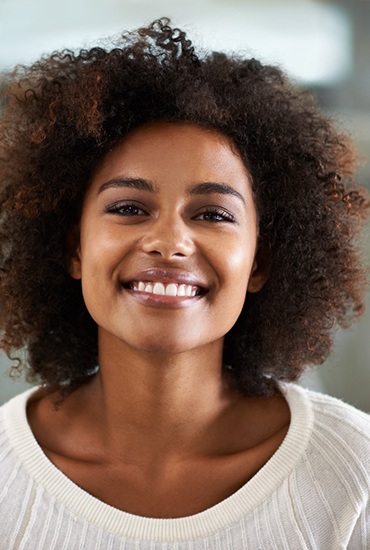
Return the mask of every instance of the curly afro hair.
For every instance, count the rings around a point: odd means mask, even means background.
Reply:
[[[78,222],[85,193],[97,162],[131,130],[152,121],[185,121],[218,131],[232,139],[250,173],[258,212],[260,245],[270,249],[271,265],[269,280],[258,294],[247,294],[243,311],[231,331],[225,336],[224,359],[240,391],[246,395],[268,396],[278,380],[295,381],[307,364],[321,364],[330,353],[334,328],[347,325],[362,312],[366,276],[357,239],[368,208],[367,194],[352,182],[356,156],[351,142],[319,110],[311,95],[294,87],[278,68],[236,55],[196,52],[184,32],[169,25],[169,20],[162,19],[131,33],[124,33],[114,49],[97,47],[76,53],[66,50],[43,58],[29,68],[19,67],[5,77],[0,125],[1,346],[11,358],[26,349],[28,377],[64,393],[72,392],[89,377],[97,366],[97,328],[86,309],[79,281],[72,279],[67,270],[67,236]]]

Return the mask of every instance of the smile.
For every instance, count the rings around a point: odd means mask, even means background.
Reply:
[[[157,282],[135,281],[130,284],[129,287],[132,290],[136,292],[144,292],[150,294],[165,296],[193,297],[199,295],[201,292],[201,288],[193,285],[185,284],[167,283]]]

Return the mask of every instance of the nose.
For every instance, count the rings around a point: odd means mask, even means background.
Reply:
[[[194,250],[194,243],[189,230],[185,222],[180,218],[175,218],[172,216],[159,216],[151,225],[146,234],[142,240],[142,250],[148,254],[158,255],[165,259],[191,256]]]

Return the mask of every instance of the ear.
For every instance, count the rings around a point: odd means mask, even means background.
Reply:
[[[80,245],[80,231],[78,225],[72,227],[67,236],[66,246],[67,250],[67,269],[72,278],[77,279],[77,280],[81,279],[81,268]]]
[[[270,273],[271,263],[271,253],[270,249],[268,245],[261,244],[258,248],[255,257],[252,268],[250,277],[248,282],[247,291],[251,293],[256,293],[260,291],[268,279]]]

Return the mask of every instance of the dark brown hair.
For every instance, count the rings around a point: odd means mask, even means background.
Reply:
[[[69,276],[66,264],[66,240],[72,226],[78,222],[83,198],[96,163],[132,129],[154,120],[185,121],[217,130],[233,140],[250,174],[259,214],[260,243],[271,250],[271,270],[268,282],[259,293],[247,295],[243,312],[225,339],[225,362],[243,394],[267,396],[276,380],[297,380],[305,365],[323,363],[331,348],[334,328],[346,325],[363,310],[365,275],[356,239],[367,208],[366,196],[353,182],[355,155],[351,142],[321,113],[311,95],[293,86],[278,68],[236,55],[196,52],[183,31],[169,27],[169,20],[162,19],[133,33],[124,33],[114,49],[93,48],[76,53],[65,51],[47,56],[29,68],[19,67],[4,79],[0,128],[1,347],[12,357],[22,348],[27,351],[28,373],[51,387],[72,391],[85,381],[97,365],[97,330],[83,302],[80,283]]]

